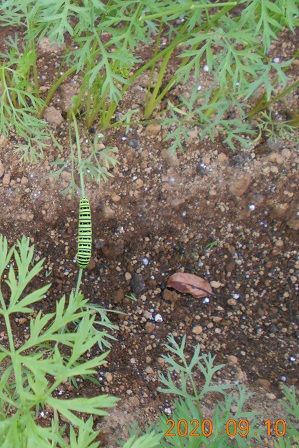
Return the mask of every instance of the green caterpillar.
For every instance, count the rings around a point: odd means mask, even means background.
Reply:
[[[91,256],[92,238],[92,234],[91,213],[89,199],[83,196],[80,200],[79,213],[78,239],[77,261],[79,266],[82,269],[86,268],[89,263]]]

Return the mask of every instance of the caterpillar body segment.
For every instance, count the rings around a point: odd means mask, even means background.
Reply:
[[[91,215],[90,204],[88,198],[83,197],[80,199],[79,212],[78,240],[77,262],[80,268],[85,269],[89,263],[91,257],[92,241],[92,232]]]

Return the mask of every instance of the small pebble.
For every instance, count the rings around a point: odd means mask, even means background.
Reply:
[[[145,326],[145,329],[146,333],[150,334],[153,333],[153,332],[155,329],[156,328],[154,323],[150,322],[147,322]]]
[[[3,163],[0,161],[0,178],[3,177],[5,170]]]
[[[7,174],[4,174],[2,182],[3,182],[3,186],[7,186],[5,187],[9,186],[11,177],[10,173],[5,173]]]
[[[111,383],[113,379],[113,375],[109,372],[108,371],[105,375],[105,377],[108,383]]]
[[[220,282],[216,281],[211,281],[211,286],[216,289],[220,288],[222,285]]]
[[[237,365],[239,362],[238,358],[234,355],[231,355],[227,356],[227,358],[228,364],[233,365]]]
[[[198,335],[202,333],[203,330],[202,327],[203,326],[197,325],[193,327],[192,332],[196,335]]]

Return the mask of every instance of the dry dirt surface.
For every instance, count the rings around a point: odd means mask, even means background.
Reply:
[[[82,290],[88,299],[112,311],[109,318],[119,327],[112,334],[115,338],[106,368],[98,371],[99,386],[86,382],[79,383],[80,393],[108,392],[122,398],[120,406],[99,427],[103,428],[103,443],[112,448],[116,439],[126,434],[130,424],[137,419],[141,425],[152,420],[158,412],[170,406],[165,397],[157,392],[159,374],[165,370],[163,356],[168,334],[181,338],[186,333],[189,353],[195,344],[200,344],[202,351],[215,353],[217,362],[228,364],[219,379],[246,385],[257,394],[249,405],[260,409],[265,418],[282,417],[278,400],[281,396],[280,384],[294,385],[298,389],[299,338],[298,275],[299,264],[298,253],[299,207],[298,178],[299,152],[293,142],[265,141],[250,151],[229,152],[220,142],[200,141],[192,130],[186,153],[170,154],[160,124],[152,123],[146,126],[136,125],[126,135],[123,129],[105,133],[104,145],[117,147],[119,164],[112,171],[113,177],[105,184],[87,186],[92,208],[94,241],[92,259],[83,279]],[[15,138],[8,140],[0,136],[0,190],[1,198],[0,231],[12,243],[23,234],[30,237],[36,248],[38,257],[45,257],[45,270],[36,283],[51,283],[52,287],[41,305],[45,311],[52,309],[56,299],[71,292],[78,272],[75,261],[76,249],[78,198],[60,193],[70,183],[70,173],[65,171],[60,178],[53,176],[54,169],[51,164],[57,156],[57,149],[50,145],[41,164],[33,165],[21,164],[15,152]],[[166,288],[167,279],[177,271],[195,274],[209,281],[214,294],[204,298],[197,298]],[[68,157],[67,131],[60,93],[51,104],[57,117],[52,123],[53,131],[65,149],[64,158]],[[17,318],[14,324],[16,337],[28,330],[29,320]],[[60,391],[60,395],[67,396],[72,386]],[[207,413],[213,404],[206,403]],[[143,89],[135,85],[135,93]],[[136,99],[132,90],[132,103]]]

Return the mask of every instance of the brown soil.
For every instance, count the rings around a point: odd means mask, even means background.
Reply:
[[[121,406],[99,425],[104,431],[103,440],[108,448],[114,446],[113,440],[124,434],[136,418],[142,424],[153,420],[158,411],[166,409],[165,397],[157,392],[159,374],[165,370],[161,356],[164,352],[168,334],[172,334],[179,338],[186,334],[190,354],[195,343],[199,343],[203,352],[212,352],[219,363],[227,363],[231,354],[238,358],[225,369],[220,377],[246,385],[258,394],[249,406],[261,408],[264,418],[282,417],[280,405],[275,400],[281,396],[279,384],[298,385],[299,334],[298,279],[298,238],[299,218],[298,171],[299,157],[296,146],[292,142],[268,141],[249,151],[230,152],[219,142],[200,141],[192,130],[186,153],[169,155],[160,125],[151,124],[146,127],[138,125],[125,134],[124,130],[109,131],[105,135],[104,145],[118,147],[118,165],[113,171],[114,177],[106,184],[87,186],[92,205],[94,241],[93,258],[84,276],[82,290],[88,299],[112,311],[120,311],[125,314],[111,313],[111,320],[120,327],[112,335],[118,340],[113,344],[107,368],[99,370],[100,390],[122,397]],[[6,171],[0,182],[1,203],[0,232],[13,242],[23,234],[31,238],[40,257],[45,257],[45,269],[38,282],[51,283],[52,287],[41,305],[44,311],[52,309],[56,299],[70,292],[76,282],[77,268],[75,263],[78,199],[60,194],[69,184],[69,172],[54,179],[51,163],[57,156],[57,148],[49,147],[41,165],[21,165],[14,152],[15,142],[13,137],[8,141],[0,140],[0,157]],[[214,294],[209,301],[166,290],[167,278],[178,270],[193,273],[211,282]],[[65,150],[64,158],[68,158],[67,129],[64,123],[54,131]],[[138,84],[131,92],[131,108],[144,94],[144,88]],[[16,337],[28,328],[29,321],[15,322]],[[80,383],[82,393],[91,394],[98,387],[89,383]],[[54,107],[59,107],[60,99],[58,95],[53,101]],[[192,330],[199,325],[203,331],[196,335]],[[132,301],[127,295],[134,292],[137,301]],[[154,321],[157,314],[162,316],[162,322]]]

